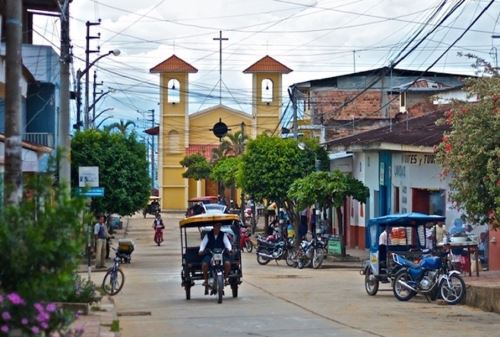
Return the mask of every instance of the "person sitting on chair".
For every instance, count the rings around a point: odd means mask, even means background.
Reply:
[[[201,241],[199,251],[199,255],[203,256],[202,263],[202,269],[204,280],[203,286],[204,284],[205,288],[208,284],[208,265],[211,259],[211,254],[206,254],[205,251],[206,249],[213,250],[217,248],[222,249],[226,249],[223,254],[224,268],[224,276],[226,280],[230,271],[230,258],[229,256],[232,252],[232,246],[230,241],[226,233],[221,232],[221,223],[215,223],[212,230],[205,235]]]

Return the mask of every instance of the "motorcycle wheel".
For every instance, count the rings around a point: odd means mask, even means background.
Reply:
[[[253,243],[248,239],[245,243],[245,248],[248,253],[251,253],[253,250]]]
[[[185,288],[186,300],[190,300],[191,288],[191,286],[190,285],[186,285]]]
[[[217,303],[222,303],[224,288],[224,279],[222,275],[218,275],[217,278]]]
[[[238,286],[237,282],[233,282],[231,285],[232,292],[232,296],[233,298],[237,298],[238,296]]]
[[[465,289],[465,284],[462,278],[458,274],[450,275],[448,281],[445,279],[442,280],[440,286],[440,293],[443,300],[450,305],[454,305],[460,303],[463,299],[465,295],[466,287]]]
[[[393,292],[396,298],[401,301],[407,301],[409,300],[416,295],[416,292],[409,289],[405,287],[401,284],[398,282],[401,281],[406,283],[411,279],[407,271],[405,270],[400,270],[396,275],[394,279],[393,286]]]
[[[269,263],[270,261],[270,259],[269,259],[257,254],[257,262],[261,265],[265,265]]]
[[[286,260],[286,264],[290,267],[297,267],[296,254],[294,250],[289,250],[287,254]]]
[[[365,271],[365,289],[368,295],[373,296],[378,292],[379,285],[379,281],[373,273],[370,267],[367,267]]]
[[[314,250],[313,255],[312,262],[312,266],[315,270],[316,269],[320,268],[323,262],[324,257],[323,250],[319,248],[318,248]]]

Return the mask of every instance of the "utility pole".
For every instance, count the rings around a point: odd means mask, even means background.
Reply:
[[[243,223],[244,223],[245,217],[245,212],[244,214],[245,208],[245,201],[244,192],[242,188],[241,192],[240,209],[240,218]],[[240,127],[241,129],[242,153],[244,152],[245,144],[244,145],[245,137],[245,123],[243,122],[241,122]]]
[[[353,52],[353,71],[355,74],[356,70],[356,50],[351,51]]]
[[[100,33],[96,36],[90,36],[90,26],[100,25],[100,20],[97,22],[93,22],[87,21],[86,24],[87,31],[86,38],[86,48],[85,52],[86,56],[86,68],[87,70],[85,74],[85,94],[84,117],[84,129],[89,128],[90,122],[89,109],[88,111],[89,105],[89,78],[88,69],[90,66],[90,53],[97,53],[100,51],[99,48],[96,50],[90,50],[90,40],[95,39],[100,39]]]
[[[72,61],[70,49],[69,18],[69,0],[59,0],[58,4],[61,12],[60,20],[61,22],[61,53],[59,62],[60,70],[60,105],[59,128],[59,145],[62,151],[60,158],[59,169],[59,182],[64,184],[69,188],[71,184],[70,163],[71,148],[70,131],[70,77],[69,66]]]
[[[293,128],[292,126],[294,139],[298,140],[298,130],[297,111],[297,103],[296,90],[297,90],[295,86],[293,86],[291,90],[289,89],[288,91],[290,99],[292,103],[293,115]]]
[[[154,189],[155,175],[155,135],[152,135],[151,158],[151,184],[152,190]],[[151,109],[152,118],[151,119],[153,129],[155,126],[155,110],[153,109]]]
[[[97,87],[98,86],[102,86],[103,84],[103,82],[97,83],[97,71],[94,70],[93,81],[93,104],[91,105],[92,109],[92,122],[90,123],[93,127],[94,126],[95,118],[96,120],[95,107],[97,102],[96,99],[97,91],[96,93]],[[101,90],[100,94],[103,94],[103,91]]]
[[[7,0],[6,7],[5,28],[6,26],[6,64],[5,69],[6,73],[5,104],[6,108],[5,113],[5,173],[4,204],[12,204],[16,205],[20,203],[22,199],[22,150],[21,129],[22,125],[21,100],[22,94],[20,85],[22,78],[22,2],[17,0]]]

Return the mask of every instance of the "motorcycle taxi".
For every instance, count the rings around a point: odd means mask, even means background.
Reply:
[[[198,255],[200,242],[203,238],[212,228],[215,223],[222,223],[221,231],[226,233],[231,243],[233,252],[231,256],[231,268],[228,277],[228,282],[231,288],[233,298],[238,297],[238,289],[243,275],[242,268],[241,254],[239,245],[240,241],[240,220],[238,215],[221,213],[219,214],[202,214],[190,216],[183,219],[179,223],[181,242],[182,265],[181,278],[181,285],[185,290],[186,300],[190,300],[191,296],[191,288],[195,285],[198,280],[200,284],[204,281],[202,269],[202,256]],[[210,252],[212,258],[209,267],[208,295],[216,295],[217,303],[222,303],[225,283],[222,271],[223,267],[222,258],[222,252]]]
[[[365,276],[364,285],[368,295],[373,296],[377,294],[380,283],[390,283],[391,289],[393,285],[394,277],[401,267],[394,263],[392,257],[392,253],[396,253],[412,261],[419,259],[424,253],[428,253],[426,246],[426,241],[432,224],[445,221],[445,217],[437,215],[430,215],[412,212],[414,213],[397,214],[393,214],[375,218],[369,220],[366,230],[369,248],[369,259],[363,262],[360,272],[360,274]],[[379,237],[385,228],[387,228],[387,245],[379,245]]]

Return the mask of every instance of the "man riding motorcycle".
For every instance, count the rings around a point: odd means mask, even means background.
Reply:
[[[204,236],[200,244],[199,255],[203,256],[202,263],[202,269],[204,280],[203,286],[204,284],[205,288],[208,284],[208,273],[209,265],[211,258],[211,254],[206,254],[205,251],[207,249],[211,251],[218,248],[222,249],[226,248],[223,254],[224,268],[224,273],[225,283],[227,283],[227,277],[230,271],[231,266],[229,254],[232,254],[232,246],[230,241],[226,233],[221,232],[222,223],[217,223],[213,225],[213,229]]]

